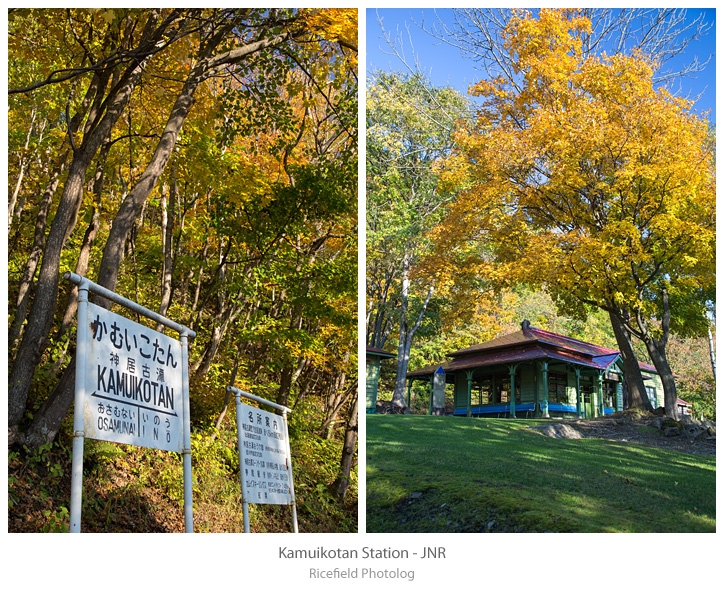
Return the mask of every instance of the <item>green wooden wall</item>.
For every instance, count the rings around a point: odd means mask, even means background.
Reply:
[[[367,413],[374,413],[376,408],[380,366],[380,358],[374,358],[366,360],[366,409]]]

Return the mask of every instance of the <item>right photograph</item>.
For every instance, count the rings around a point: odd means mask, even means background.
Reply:
[[[546,9],[379,9],[366,9],[366,531],[370,533],[716,532],[716,80],[716,9],[624,8]]]

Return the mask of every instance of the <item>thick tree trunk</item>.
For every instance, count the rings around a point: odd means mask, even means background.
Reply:
[[[656,339],[644,315],[639,313],[636,318],[641,338],[645,343],[650,357],[662,382],[664,393],[664,406],[666,415],[672,418],[678,418],[678,398],[675,380],[667,359],[666,350],[670,329],[670,314],[668,290],[664,288],[662,294],[661,337]]]
[[[676,386],[672,371],[669,365],[665,349],[665,345],[660,341],[651,337],[645,340],[649,355],[661,379],[664,391],[664,406],[666,416],[676,419],[678,418],[678,407],[677,402],[678,398]]]
[[[392,404],[404,409],[408,412],[405,396],[406,390],[406,375],[409,362],[409,354],[411,346],[411,339],[409,338],[407,326],[408,322],[409,292],[410,281],[409,277],[410,255],[406,252],[402,260],[401,267],[400,316],[400,325],[398,343],[397,362],[395,384],[392,399]]]
[[[75,372],[75,352],[68,366],[55,386],[53,390],[41,407],[34,415],[32,424],[23,437],[24,444],[32,450],[53,441],[60,429],[62,422],[67,414],[74,400]]]
[[[627,386],[629,398],[629,408],[633,408],[645,410],[651,412],[654,410],[647,396],[641,372],[633,348],[631,341],[631,335],[624,322],[617,314],[609,311],[609,315],[613,329],[622,358],[624,369],[624,377]]]
[[[35,449],[53,440],[74,400],[75,380],[75,354],[69,363],[50,395],[38,411],[34,413],[32,422],[25,435],[24,441],[29,448]],[[85,234],[74,272],[80,276],[86,276],[91,249],[99,229],[100,223],[101,196],[103,187],[105,162],[110,148],[110,142],[106,142],[101,150],[97,164],[93,190],[96,201],[91,220]],[[77,311],[77,286],[74,285],[69,294],[62,324],[58,336],[59,339],[67,332]],[[55,372],[59,368],[66,353],[64,352],[53,364]]]
[[[38,209],[33,243],[19,287],[14,320],[9,333],[10,352],[15,353],[22,333],[30,298],[31,285],[46,244],[46,226],[50,207],[62,175],[66,169],[70,150],[69,142],[67,138],[59,148],[62,152],[55,164]],[[101,77],[95,77],[87,90],[80,107],[76,114],[69,123],[69,135],[73,135],[77,132],[93,101],[95,95],[104,85]]]
[[[89,113],[82,145],[74,151],[74,155],[59,204],[47,238],[32,307],[27,326],[8,380],[8,424],[11,429],[19,424],[23,416],[34,371],[46,347],[56,309],[58,292],[60,259],[64,243],[73,228],[82,197],[86,173],[96,153],[109,134],[128,103],[136,84],[143,73],[150,55],[128,68],[120,83],[114,86],[108,97],[102,97],[110,72],[101,73],[101,79],[98,83],[94,103]],[[143,40],[148,41],[148,34],[155,23],[155,18],[149,18]],[[106,114],[99,118],[104,105]]]
[[[71,223],[78,210],[86,171],[102,142],[106,138],[125,108],[133,90],[154,50],[173,20],[168,18],[158,29],[152,31],[158,18],[150,17],[143,35],[143,41],[149,52],[134,65],[129,67],[121,80],[102,103],[107,106],[103,118],[96,124],[98,117],[94,110],[102,107],[99,100],[94,104],[82,146],[74,152],[74,156],[58,209],[47,240],[29,323],[10,374],[8,392],[8,425],[13,430],[22,419],[33,374],[46,346],[56,308],[58,289],[60,256],[64,241],[72,229]],[[231,22],[207,39],[196,66],[192,71],[176,101],[155,152],[138,182],[124,200],[115,218],[103,253],[98,276],[99,284],[114,292],[127,238],[136,219],[170,158],[182,125],[193,103],[193,94],[200,83],[218,70],[266,48],[283,42],[293,37],[286,32],[215,56],[210,56],[236,24]],[[102,298],[97,298],[99,305],[111,305]]]
[[[664,391],[665,412],[668,417],[678,418],[678,398],[676,384],[667,358],[666,351],[670,330],[670,311],[668,289],[662,289],[662,298],[661,338],[655,338],[651,332],[645,320],[640,314],[637,319],[640,328],[644,336],[644,341],[652,361],[661,379]]]
[[[84,277],[87,273],[89,257],[91,249],[99,228],[100,222],[100,198],[93,210],[91,221],[85,233],[78,260],[74,271],[76,275]],[[74,284],[68,296],[66,308],[60,329],[57,334],[57,339],[61,339],[67,332],[71,326],[77,310],[78,287]],[[62,365],[70,341],[66,341],[63,351],[53,363],[51,371],[56,372]]]
[[[44,253],[32,308],[28,319],[28,323],[9,377],[8,386],[8,423],[10,427],[17,425],[22,419],[33,374],[38,363],[46,347],[56,308],[58,290],[60,258],[63,245],[73,214],[82,195],[82,190],[85,174],[95,150],[88,150],[76,156],[71,167],[60,204],[50,230]]]

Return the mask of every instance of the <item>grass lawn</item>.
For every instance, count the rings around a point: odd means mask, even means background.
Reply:
[[[367,532],[466,532],[507,531],[602,532],[715,532],[715,457],[691,455],[635,445],[592,439],[571,440],[547,438],[525,428],[541,420],[488,419],[417,415],[367,415]]]

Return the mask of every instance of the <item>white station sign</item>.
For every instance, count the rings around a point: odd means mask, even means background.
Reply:
[[[85,437],[182,453],[183,433],[183,408],[182,399],[183,383],[181,342],[88,302],[87,321],[90,327],[90,356],[87,376],[76,376],[85,381],[84,424]]]
[[[286,424],[281,416],[244,404],[239,404],[236,411],[241,413],[241,432],[239,436],[239,446],[242,464],[243,491],[247,502],[263,504],[292,504],[291,477],[291,461],[288,454],[288,435]]]

